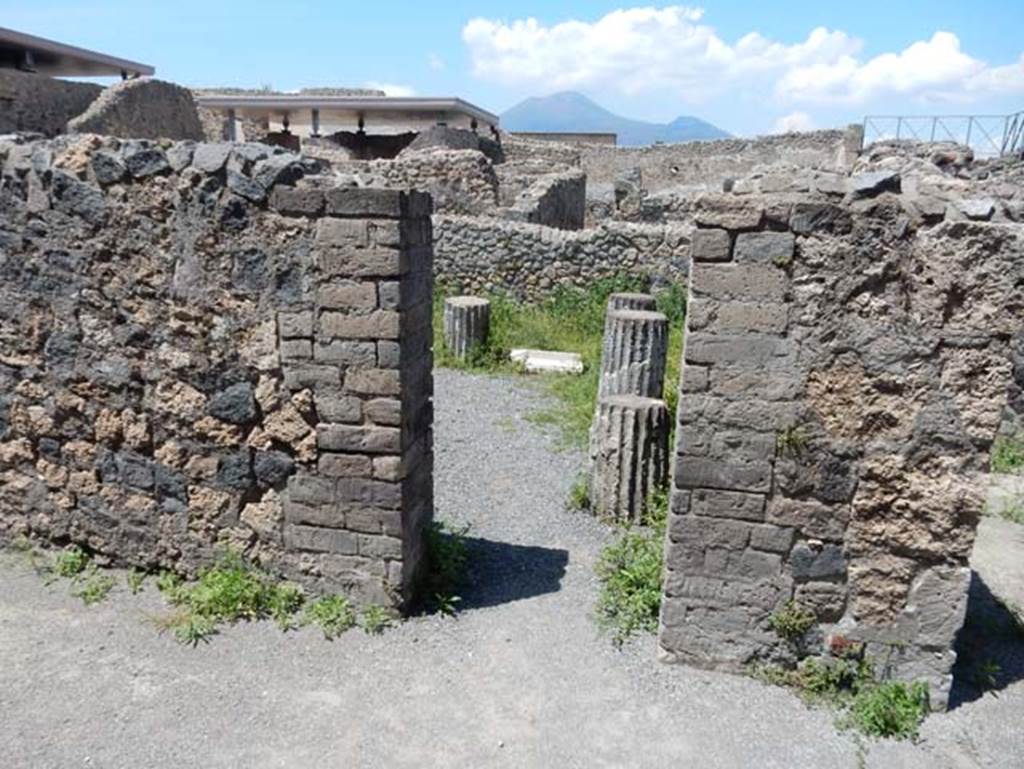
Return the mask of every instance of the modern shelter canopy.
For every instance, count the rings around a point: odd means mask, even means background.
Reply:
[[[0,68],[16,68],[54,77],[100,77],[119,76],[123,78],[154,75],[155,70],[152,66],[69,45],[0,27]]]

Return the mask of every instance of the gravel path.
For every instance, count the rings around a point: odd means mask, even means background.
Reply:
[[[587,767],[887,767],[1021,767],[1024,754],[1020,715],[1024,710],[1024,685],[1018,684],[926,722],[922,745],[871,743],[862,749],[850,735],[835,731],[829,713],[807,709],[789,693],[747,679],[658,664],[650,636],[618,650],[595,630],[590,615],[597,589],[592,565],[611,531],[585,517],[563,512],[564,499],[583,461],[579,455],[552,451],[553,441],[524,420],[541,395],[511,380],[438,372],[436,384],[437,504],[441,518],[471,524],[475,586],[463,592],[463,611],[457,618],[417,617],[377,638],[354,631],[329,644],[310,629],[284,634],[268,622],[233,627],[194,650],[157,634],[144,618],[163,607],[154,587],[135,597],[120,588],[102,605],[86,608],[58,585],[48,587],[12,554],[0,562],[0,767]]]

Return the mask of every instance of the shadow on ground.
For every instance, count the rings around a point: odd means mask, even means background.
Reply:
[[[957,638],[956,648],[958,655],[950,701],[950,710],[985,696],[998,696],[999,691],[1024,678],[1024,616],[1021,612],[1022,607],[1010,607],[995,595],[977,571],[972,572],[965,623]]]
[[[462,611],[499,605],[559,591],[568,561],[568,551],[536,546],[519,545],[468,536],[465,540],[469,557],[469,568],[465,586],[460,591],[461,600],[459,607]]]

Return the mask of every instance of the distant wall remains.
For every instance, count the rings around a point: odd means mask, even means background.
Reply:
[[[587,132],[533,132],[513,131],[509,135],[530,141],[542,141],[557,142],[574,145],[581,144],[595,144],[613,146],[617,145],[617,134],[611,133]]]
[[[147,78],[140,78],[121,82],[109,87],[80,115],[69,122],[68,129],[70,133],[91,133],[128,138],[188,140],[203,140],[205,135],[192,94],[188,89],[168,82]]]
[[[863,651],[881,675],[929,683],[933,706],[944,709],[951,685],[955,638],[963,622],[971,573],[967,563],[984,499],[977,474],[986,471],[991,444],[1024,379],[1013,349],[1024,341],[1024,225],[970,222],[931,223],[901,196],[886,194],[845,207],[817,200],[785,201],[774,197],[710,195],[695,200],[692,264],[680,393],[659,644],[665,657],[700,666],[740,670],[751,664],[789,662],[799,653],[826,658]],[[770,618],[792,600],[814,615],[815,624],[803,638],[787,641],[773,631]]]
[[[275,572],[319,590],[344,591],[363,601],[398,605],[409,598],[423,555],[423,529],[432,518],[431,345],[432,252],[429,197],[392,190],[337,188],[329,177],[308,179],[318,164],[260,145],[127,142],[89,135],[28,144],[0,142],[0,541],[22,535],[85,546],[121,564],[194,572],[227,545]]]
[[[528,222],[568,230],[578,230],[583,228],[586,214],[586,176],[576,169],[565,172],[545,175],[537,179],[517,196],[512,206],[501,212],[503,217],[511,220]]]
[[[572,231],[484,217],[465,217],[438,215],[434,217],[436,279],[470,292],[502,291],[523,300],[540,300],[558,286],[586,287],[595,279],[627,273],[659,281],[684,281],[688,270],[690,234],[692,228],[684,225],[643,225],[609,222],[592,229]]]
[[[61,80],[11,69],[0,69],[0,133],[27,132],[38,132],[50,137],[64,132],[69,121],[84,112],[104,89],[99,85]]]

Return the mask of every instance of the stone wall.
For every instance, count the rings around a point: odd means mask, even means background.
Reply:
[[[769,617],[791,600],[814,612],[817,623],[804,642],[804,652],[824,656],[861,642],[881,674],[929,682],[934,707],[945,707],[950,687],[954,639],[963,622],[970,572],[967,563],[983,498],[977,482],[1010,396],[1021,387],[1022,370],[1013,370],[1010,347],[1024,338],[1024,227],[1013,224],[927,221],[910,201],[888,192],[838,205],[817,200],[789,202],[770,197],[709,195],[695,201],[691,275],[659,642],[664,657],[700,666],[739,670],[751,664],[792,661],[796,650],[771,631]]]
[[[205,135],[192,94],[188,89],[168,82],[146,78],[140,78],[120,82],[104,90],[88,109],[68,123],[70,133],[93,133],[128,138],[191,140],[203,140]]]
[[[580,153],[580,165],[594,184],[613,183],[617,178],[633,169],[640,169],[644,187],[649,193],[680,185],[705,185],[708,189],[720,190],[724,179],[743,176],[762,165],[785,164],[805,168],[837,171],[847,169],[856,158],[862,133],[859,125],[846,130],[830,130],[759,137],[751,139],[730,139],[658,145],[635,148],[584,145],[573,147]]]
[[[434,219],[435,253],[435,272],[437,279],[468,292],[500,291],[525,300],[538,300],[560,285],[586,287],[595,279],[628,273],[659,281],[683,281],[688,271],[691,227],[684,225],[643,225],[609,222],[592,229],[568,231],[528,223],[510,222],[487,217],[467,217],[436,215]]]
[[[360,600],[399,605],[409,597],[422,556],[422,530],[432,516],[431,335],[432,252],[429,197],[390,190],[337,188],[331,179],[312,176],[320,165],[258,144],[160,144],[85,136],[22,144],[0,141],[0,541],[23,535],[59,543],[76,542],[121,564],[194,572],[225,545],[313,589],[344,590]]]
[[[512,220],[528,222],[566,230],[578,230],[584,227],[586,208],[586,176],[578,170],[571,170],[559,173],[546,174],[535,181],[517,196],[513,204],[507,209],[502,211],[502,217]]]
[[[0,69],[0,134],[18,132],[38,132],[50,137],[65,132],[68,121],[85,111],[103,90],[99,85],[61,80],[11,69]]]
[[[304,153],[328,161],[336,173],[348,178],[357,185],[419,190],[432,195],[435,210],[442,213],[472,215],[490,213],[498,203],[498,181],[493,167],[485,155],[477,150],[436,150],[406,151],[394,160],[383,159],[368,161],[351,159],[345,150],[322,143],[304,147]]]

